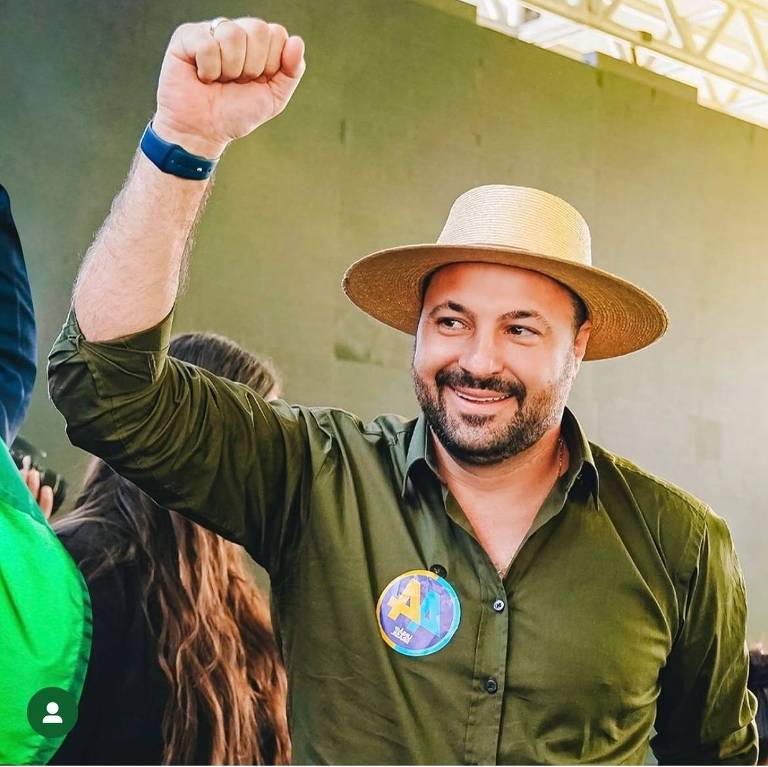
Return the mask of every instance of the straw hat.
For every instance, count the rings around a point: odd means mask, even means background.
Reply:
[[[538,272],[566,285],[585,302],[593,325],[585,359],[592,360],[621,356],[648,346],[664,334],[668,325],[668,317],[662,305],[646,292],[629,282],[592,266],[589,228],[584,219],[572,206],[556,196],[531,188],[497,185],[487,185],[468,190],[455,201],[437,243],[405,246],[378,251],[354,263],[344,275],[343,289],[352,302],[379,321],[409,334],[415,334],[421,310],[425,279],[440,267],[457,262],[478,262],[508,265]]]

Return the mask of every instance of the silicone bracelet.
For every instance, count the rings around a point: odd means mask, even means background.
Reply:
[[[205,180],[209,178],[216,167],[219,159],[211,160],[192,154],[179,145],[170,143],[160,138],[154,130],[150,120],[142,136],[140,147],[142,151],[161,171],[183,178],[193,180]]]

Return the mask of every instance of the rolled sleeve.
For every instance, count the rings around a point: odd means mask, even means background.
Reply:
[[[158,504],[177,511],[221,535],[240,544],[272,574],[294,547],[305,516],[304,494],[312,472],[307,421],[312,415],[305,409],[292,407],[283,402],[266,403],[253,390],[168,356],[173,313],[156,326],[145,331],[108,342],[90,342],[85,339],[72,310],[49,356],[49,391],[52,400],[65,419],[71,443],[99,457],[150,495]]]
[[[755,764],[757,759],[757,736],[754,721],[756,706],[754,696],[747,690],[748,660],[746,645],[746,602],[743,578],[730,535],[724,521],[712,513],[707,511],[705,533],[699,550],[698,563],[690,582],[684,625],[662,673],[662,686],[656,724],[657,734],[651,744],[660,764]]]

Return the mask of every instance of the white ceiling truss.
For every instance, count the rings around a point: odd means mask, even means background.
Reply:
[[[525,41],[585,61],[590,61],[590,55],[599,52],[693,86],[697,90],[699,103],[768,128],[768,0],[462,0],[477,7],[477,22]]]

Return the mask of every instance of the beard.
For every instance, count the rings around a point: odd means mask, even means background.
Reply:
[[[530,448],[559,423],[575,376],[576,367],[575,359],[572,354],[563,364],[558,376],[550,386],[530,395],[524,384],[516,378],[509,379],[500,377],[478,379],[458,366],[442,369],[436,374],[433,387],[411,367],[416,397],[430,427],[447,451],[455,458],[467,464],[486,465],[498,463]],[[490,415],[450,413],[445,402],[445,390],[447,386],[458,388],[480,389],[516,398],[518,406],[514,414],[502,422],[502,415]]]

